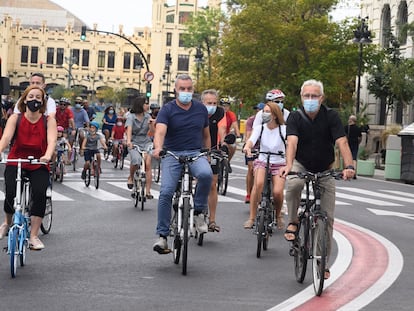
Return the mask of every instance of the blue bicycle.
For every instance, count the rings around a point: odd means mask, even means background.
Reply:
[[[22,163],[39,164],[47,164],[31,157],[26,158],[28,159],[6,159],[1,162],[3,163],[12,162],[17,163],[16,190],[16,196],[14,200],[14,206],[15,212],[13,216],[12,225],[9,230],[7,252],[10,256],[10,269],[12,278],[15,278],[17,270],[18,262],[20,266],[24,266],[26,262],[26,249],[29,248],[30,228],[30,215],[31,193],[31,187],[29,179],[22,174]]]

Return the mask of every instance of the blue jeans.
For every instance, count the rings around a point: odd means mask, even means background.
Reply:
[[[167,155],[161,162],[161,184],[158,205],[158,217],[156,233],[159,235],[168,236],[170,232],[171,208],[172,198],[180,178],[183,165],[178,162],[174,157]],[[191,173],[197,180],[197,184],[194,199],[194,210],[198,212],[208,211],[208,197],[212,180],[212,171],[206,157],[202,157],[190,164],[190,169]],[[195,156],[199,154],[199,151],[181,151],[179,152],[173,152],[177,155],[182,155]]]

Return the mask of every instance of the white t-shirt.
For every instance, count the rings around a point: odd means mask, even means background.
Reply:
[[[259,110],[261,111],[257,112],[255,119],[253,123],[253,128],[258,125],[261,125],[262,123],[262,116],[263,110]],[[285,123],[287,119],[290,113],[291,112],[284,108],[283,111],[283,115]]]
[[[49,113],[56,114],[56,103],[54,99],[48,95],[47,106],[46,110],[44,114],[47,115],[51,114]],[[14,108],[14,113],[20,113],[20,112],[17,107],[19,102],[22,99],[20,98],[19,98]]]
[[[285,156],[285,145],[280,135],[280,132],[286,138],[286,125],[280,125],[280,130],[279,132],[279,127],[272,129],[268,128],[267,124],[263,124],[263,131],[260,140],[260,152],[270,152],[277,153],[281,150]],[[262,128],[261,123],[260,125],[253,127],[252,134],[248,140],[251,141],[253,146],[254,146],[259,138]],[[270,159],[270,163],[275,164],[285,164],[286,162],[285,158],[278,155],[271,155]],[[259,154],[259,160],[266,162],[266,154]]]

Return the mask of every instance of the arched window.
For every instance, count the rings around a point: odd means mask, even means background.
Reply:
[[[407,24],[408,20],[408,10],[406,1],[401,1],[398,7],[397,20],[396,19],[397,31],[396,36],[398,39],[401,45],[405,45],[407,42],[407,33],[402,31],[402,28]]]
[[[381,23],[380,36],[381,40],[380,42],[381,46],[385,48],[389,46],[391,31],[391,13],[389,4],[384,5],[384,6],[382,10],[381,19]]]

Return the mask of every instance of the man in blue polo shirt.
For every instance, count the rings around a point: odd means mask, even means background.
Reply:
[[[159,154],[163,147],[179,155],[194,156],[200,153],[200,148],[211,148],[208,113],[206,108],[202,103],[192,99],[193,91],[193,82],[189,75],[183,74],[177,76],[175,84],[176,99],[164,105],[158,114],[154,139],[153,157],[159,158]],[[181,174],[182,166],[175,158],[167,155],[161,162],[161,185],[158,206],[158,219],[156,232],[159,237],[152,249],[160,254],[165,254],[169,252],[167,241],[167,237],[170,233],[171,206],[172,198]],[[212,173],[210,165],[206,157],[201,157],[190,165],[192,175],[197,179],[197,185],[194,197],[194,209],[196,228],[199,233],[206,233],[208,229],[203,213],[208,209],[208,196],[212,179]]]

